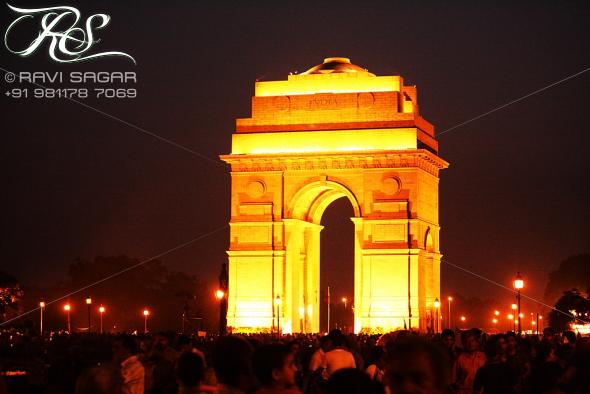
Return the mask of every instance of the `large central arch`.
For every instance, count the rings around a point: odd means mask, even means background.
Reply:
[[[354,301],[355,331],[382,332],[406,326],[425,328],[432,327],[433,301],[439,295],[440,263],[438,214],[438,171],[448,165],[436,155],[437,147],[433,127],[418,115],[416,87],[404,86],[402,77],[378,77],[342,58],[331,58],[302,75],[290,75],[288,81],[257,82],[252,105],[252,118],[237,120],[237,133],[232,136],[232,153],[221,158],[231,165],[232,188],[229,257],[228,325],[235,331],[272,331],[279,325],[282,332],[319,332],[319,273],[321,218],[324,211],[336,199],[346,197],[353,207],[355,235]]]
[[[322,215],[326,208],[334,201],[340,198],[344,197],[348,199],[353,207],[354,217],[361,217],[361,208],[359,203],[353,192],[344,185],[336,181],[323,179],[325,180],[312,181],[299,189],[292,198],[285,213],[285,217],[303,220],[316,224],[320,224]]]

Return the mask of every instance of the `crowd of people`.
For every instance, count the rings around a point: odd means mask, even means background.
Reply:
[[[490,335],[474,329],[457,332],[446,330],[439,334],[424,334],[403,330],[379,336],[345,334],[336,329],[325,335],[277,335],[266,334],[195,337],[165,332],[145,335],[113,334],[68,334],[40,336],[7,331],[0,333],[0,393],[119,394],[167,394],[212,393],[227,394],[252,393],[256,394],[409,393],[494,393],[513,394],[546,393],[590,393],[590,338],[577,336],[572,332],[557,334],[547,327],[541,335],[520,336],[512,332]]]

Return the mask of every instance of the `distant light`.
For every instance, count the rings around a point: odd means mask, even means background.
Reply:
[[[523,318],[525,316],[523,315],[525,314],[521,313],[520,312],[519,317]]]
[[[312,304],[308,304],[307,307],[307,313],[310,318],[313,314],[313,306]]]
[[[39,304],[40,309],[41,308],[44,308],[46,304],[44,303],[46,302],[41,301]]]
[[[452,301],[453,299],[453,297],[452,296],[448,296],[447,300],[448,298],[448,301]]]
[[[511,308],[512,310],[516,310],[517,309],[517,305],[515,304],[511,304]]]
[[[434,302],[434,307],[438,309],[440,306],[440,302],[437,297]]]
[[[92,299],[89,297],[87,297],[86,300],[86,304],[88,305],[92,304]]]
[[[507,318],[508,316],[508,320],[509,318],[510,320],[514,319],[514,315],[512,314],[508,314]]]
[[[66,311],[70,311],[71,307],[69,303],[64,305],[64,310]]]
[[[497,310],[495,310],[494,313],[495,316],[499,316],[500,314],[501,313]]]
[[[343,303],[346,303],[347,302],[347,298],[345,297],[343,297],[342,300]]]
[[[150,315],[150,311],[148,309],[144,309],[143,311],[143,315],[146,316]]]
[[[99,308],[99,311],[101,314],[105,312],[105,310],[106,310],[104,306],[101,305]]]
[[[223,299],[225,296],[225,292],[223,290],[219,289],[215,291],[215,297],[219,300]]]
[[[299,309],[299,314],[300,318],[303,318],[305,312],[305,308],[302,306],[300,306]]]
[[[279,295],[277,295],[275,299],[275,303],[276,305],[280,305],[281,303],[281,299]]]
[[[466,317],[465,316],[461,316],[460,319],[460,320],[464,322],[465,320],[466,322]]]
[[[493,318],[492,321],[495,325],[498,321],[496,318]]]

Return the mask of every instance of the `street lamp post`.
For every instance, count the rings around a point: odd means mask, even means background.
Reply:
[[[40,333],[42,336],[43,332],[43,312],[45,307],[45,303],[46,302],[42,301],[39,303],[40,313]]]
[[[70,313],[71,307],[69,303],[66,303],[64,306],[64,310],[66,311],[67,317],[67,329],[69,335],[71,332],[71,328]]]
[[[89,295],[86,299],[87,308],[88,316],[88,333],[90,333],[91,329],[91,308],[92,300]]]
[[[435,298],[434,305],[436,313],[436,324],[434,328],[435,328],[435,333],[438,333],[439,329],[440,320],[439,318],[439,314],[440,302],[438,298]]]
[[[281,333],[280,328],[280,309],[281,299],[279,295],[277,295],[275,299],[275,303],[277,310],[277,333],[280,338]]]
[[[219,334],[221,335],[225,335],[226,333],[226,319],[225,302],[224,304],[226,294],[225,293],[222,289],[218,289],[215,293],[215,297],[219,302],[219,309],[220,307],[219,316]]]
[[[348,301],[346,297],[344,297],[340,300],[343,302],[344,306],[344,315],[343,328],[345,332],[346,330],[347,312],[347,303]]]
[[[103,331],[103,315],[105,311],[105,307],[101,305],[99,308],[100,320],[100,332],[102,335]]]
[[[447,320],[448,329],[451,329],[451,301],[453,300],[452,296],[448,296],[448,322]]]
[[[219,282],[219,290],[223,293],[221,298],[218,297],[219,300],[220,314],[219,318],[220,334],[224,336],[227,332],[227,317],[228,305],[229,283],[229,275],[226,263],[222,263],[221,271],[218,278]]]
[[[516,315],[517,311],[516,311],[518,307],[517,308],[517,304],[511,304],[511,308],[513,312],[512,314],[513,316],[512,321],[513,319],[513,331],[516,332]]]
[[[514,282],[514,287],[517,291],[518,321],[518,334],[521,334],[522,330],[521,325],[521,290],[524,286],[524,282],[519,272],[518,271],[515,279]]]
[[[143,310],[144,320],[144,334],[147,334],[148,330],[147,328],[147,324],[148,316],[150,315],[150,311],[146,308]]]

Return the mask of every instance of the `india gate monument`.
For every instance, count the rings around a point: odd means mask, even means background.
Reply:
[[[278,329],[284,333],[315,333],[320,331],[320,313],[325,312],[325,301],[320,298],[320,238],[322,213],[334,200],[347,197],[354,209],[354,332],[379,333],[405,327],[423,330],[432,325],[435,298],[440,299],[440,263],[438,197],[439,171],[449,164],[438,156],[438,146],[433,125],[421,117],[416,86],[405,86],[402,76],[377,76],[343,58],[326,58],[324,62],[300,74],[288,75],[286,80],[256,82],[251,117],[237,120],[230,154],[220,157],[231,166],[231,204],[227,324],[235,332],[270,332]]]

